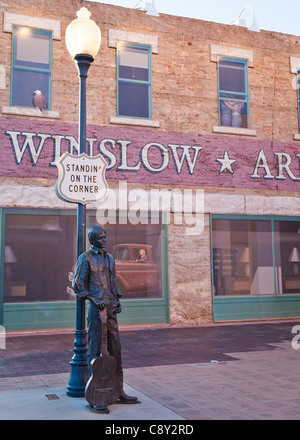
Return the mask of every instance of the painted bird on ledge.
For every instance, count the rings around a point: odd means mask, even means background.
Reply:
[[[40,90],[35,90],[33,94],[33,106],[37,108],[42,112],[45,111],[46,107],[46,101],[45,97],[42,94]]]

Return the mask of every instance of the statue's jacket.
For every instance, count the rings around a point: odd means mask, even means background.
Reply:
[[[118,298],[122,295],[116,284],[116,275],[114,258],[103,249],[99,249],[93,246],[90,249],[79,256],[76,267],[72,284],[74,291],[79,299],[96,299],[103,300],[113,308],[117,307]]]

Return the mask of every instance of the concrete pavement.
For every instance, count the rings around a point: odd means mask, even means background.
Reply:
[[[232,333],[232,340],[227,346],[235,351],[217,352],[219,358],[201,362],[190,362],[187,353],[183,353],[183,359],[161,365],[157,362],[153,365],[146,364],[140,367],[124,367],[125,391],[138,397],[142,403],[135,405],[126,405],[118,404],[110,405],[110,414],[97,414],[90,411],[84,398],[71,398],[66,396],[66,387],[69,377],[69,372],[46,374],[33,374],[26,376],[8,376],[0,378],[0,419],[57,420],[61,419],[112,420],[216,420],[220,419],[247,420],[300,420],[300,385],[298,379],[300,352],[297,342],[293,348],[291,342],[295,336],[291,329],[300,322],[285,323],[279,322],[270,324],[247,324],[236,326]],[[191,340],[186,336],[187,345],[193,342],[195,354],[201,348],[202,335],[207,334],[207,327],[197,328],[198,339]],[[239,346],[237,339],[239,335],[249,334],[242,351],[236,351]],[[218,336],[225,332],[228,336],[229,327],[218,326],[218,332],[214,332],[215,344],[218,345]],[[180,336],[189,335],[189,328],[180,328]],[[159,333],[152,331],[149,335],[150,340]],[[256,337],[255,345],[249,341]],[[45,395],[54,395],[50,399]]]
[[[22,390],[8,391],[4,391],[0,393],[0,420],[104,420],[108,421],[117,420],[183,420],[183,418],[171,410],[132,388],[125,384],[125,391],[136,395],[143,402],[140,404],[132,405],[114,404],[109,407],[109,414],[99,414],[89,410],[85,398],[72,398],[67,396],[65,387],[49,387],[46,385]]]

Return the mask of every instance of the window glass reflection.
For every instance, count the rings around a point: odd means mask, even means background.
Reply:
[[[51,87],[52,65],[52,32],[31,28],[14,26],[12,37],[12,58],[11,105],[25,107],[35,107],[33,102],[34,92],[38,89],[46,99],[46,109],[51,109]]]
[[[68,274],[76,257],[76,216],[70,215],[23,215],[7,214],[5,218],[5,249],[4,272],[4,302],[9,303],[13,302],[64,301],[71,299],[67,292],[67,287],[70,283],[68,279]]]
[[[256,295],[275,294],[275,290],[272,247],[272,237],[271,222],[265,221],[243,220],[223,220],[213,220],[213,264],[214,292],[216,296],[225,295]]]

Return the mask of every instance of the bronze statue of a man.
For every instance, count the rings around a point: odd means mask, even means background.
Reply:
[[[101,340],[101,324],[98,309],[103,310],[105,307],[107,311],[107,342],[109,355],[114,356],[117,362],[116,375],[118,386],[121,391],[119,400],[124,403],[133,403],[137,402],[137,397],[126,395],[123,389],[123,375],[121,351],[121,347],[119,335],[117,318],[116,314],[121,312],[121,306],[120,301],[121,293],[116,284],[115,262],[112,256],[105,251],[106,241],[106,233],[103,227],[99,226],[94,226],[89,229],[88,234],[89,241],[91,245],[90,249],[79,256],[76,267],[72,284],[74,291],[80,300],[90,299],[88,311],[88,359],[89,377],[91,374],[91,361],[98,356]]]

